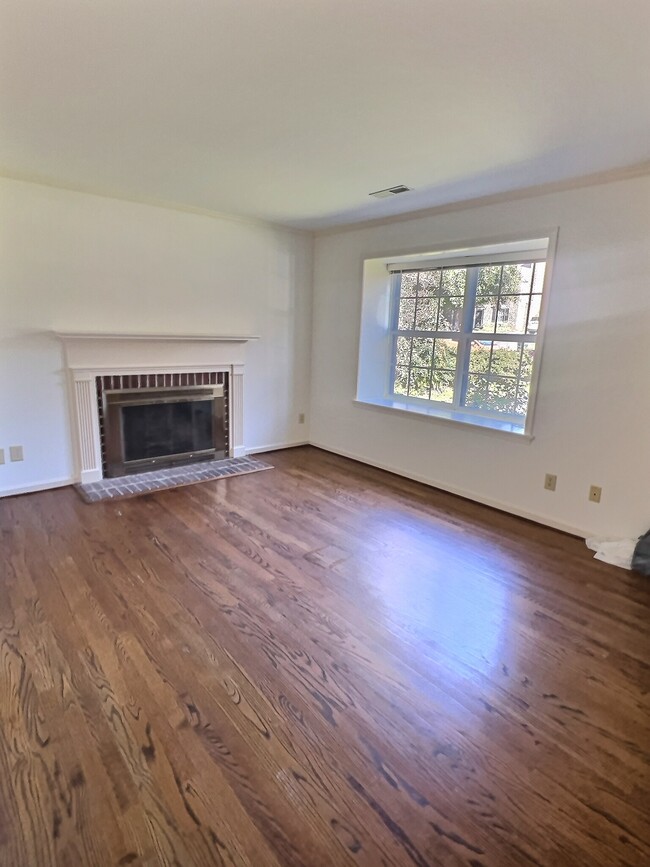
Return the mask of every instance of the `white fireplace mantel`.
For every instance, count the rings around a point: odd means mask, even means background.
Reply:
[[[187,372],[192,373],[227,372],[230,378],[229,422],[230,436],[230,455],[236,457],[245,454],[243,435],[243,398],[245,355],[246,344],[257,337],[230,335],[211,335],[57,332],[56,335],[63,343],[70,387],[70,401],[73,415],[74,449],[78,479],[85,483],[103,478],[99,415],[95,380],[97,376]]]
[[[215,341],[240,343],[260,339],[256,336],[223,335],[203,334],[180,334],[158,333],[119,333],[97,332],[55,332],[56,336],[65,341],[70,340],[135,340],[139,341],[162,340],[172,341],[211,342]]]

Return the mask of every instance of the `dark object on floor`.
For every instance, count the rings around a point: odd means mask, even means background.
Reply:
[[[82,498],[88,503],[92,503],[110,499],[121,499],[206,481],[245,474],[273,468],[269,463],[251,457],[245,456],[217,461],[201,462],[159,470],[106,479],[86,484],[80,484],[75,486]]]
[[[650,576],[650,529],[647,533],[640,537],[635,548],[632,561],[632,569],[637,572],[646,576]]]

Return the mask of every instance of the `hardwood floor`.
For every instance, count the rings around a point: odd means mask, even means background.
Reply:
[[[269,456],[276,470],[116,502],[85,505],[71,488],[0,500],[0,865],[60,865],[368,865],[638,865],[650,863],[648,804],[649,582],[594,560],[582,541],[315,449],[301,448]]]

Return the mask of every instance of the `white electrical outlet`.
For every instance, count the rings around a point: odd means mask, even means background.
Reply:
[[[553,492],[556,490],[557,480],[557,475],[553,474],[546,474],[545,477],[544,486],[545,490]]]
[[[23,447],[20,445],[16,446],[10,446],[9,451],[10,461],[15,462],[19,461],[23,461]]]
[[[602,494],[602,489],[600,486],[592,485],[589,490],[588,498],[590,502],[600,503]]]

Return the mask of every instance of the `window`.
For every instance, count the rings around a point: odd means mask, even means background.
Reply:
[[[529,241],[519,241],[387,259],[366,260],[364,268],[364,296],[357,398],[363,402],[521,434],[530,433],[531,405],[539,365],[540,325],[550,237]],[[386,318],[382,337],[381,314],[385,299]]]

